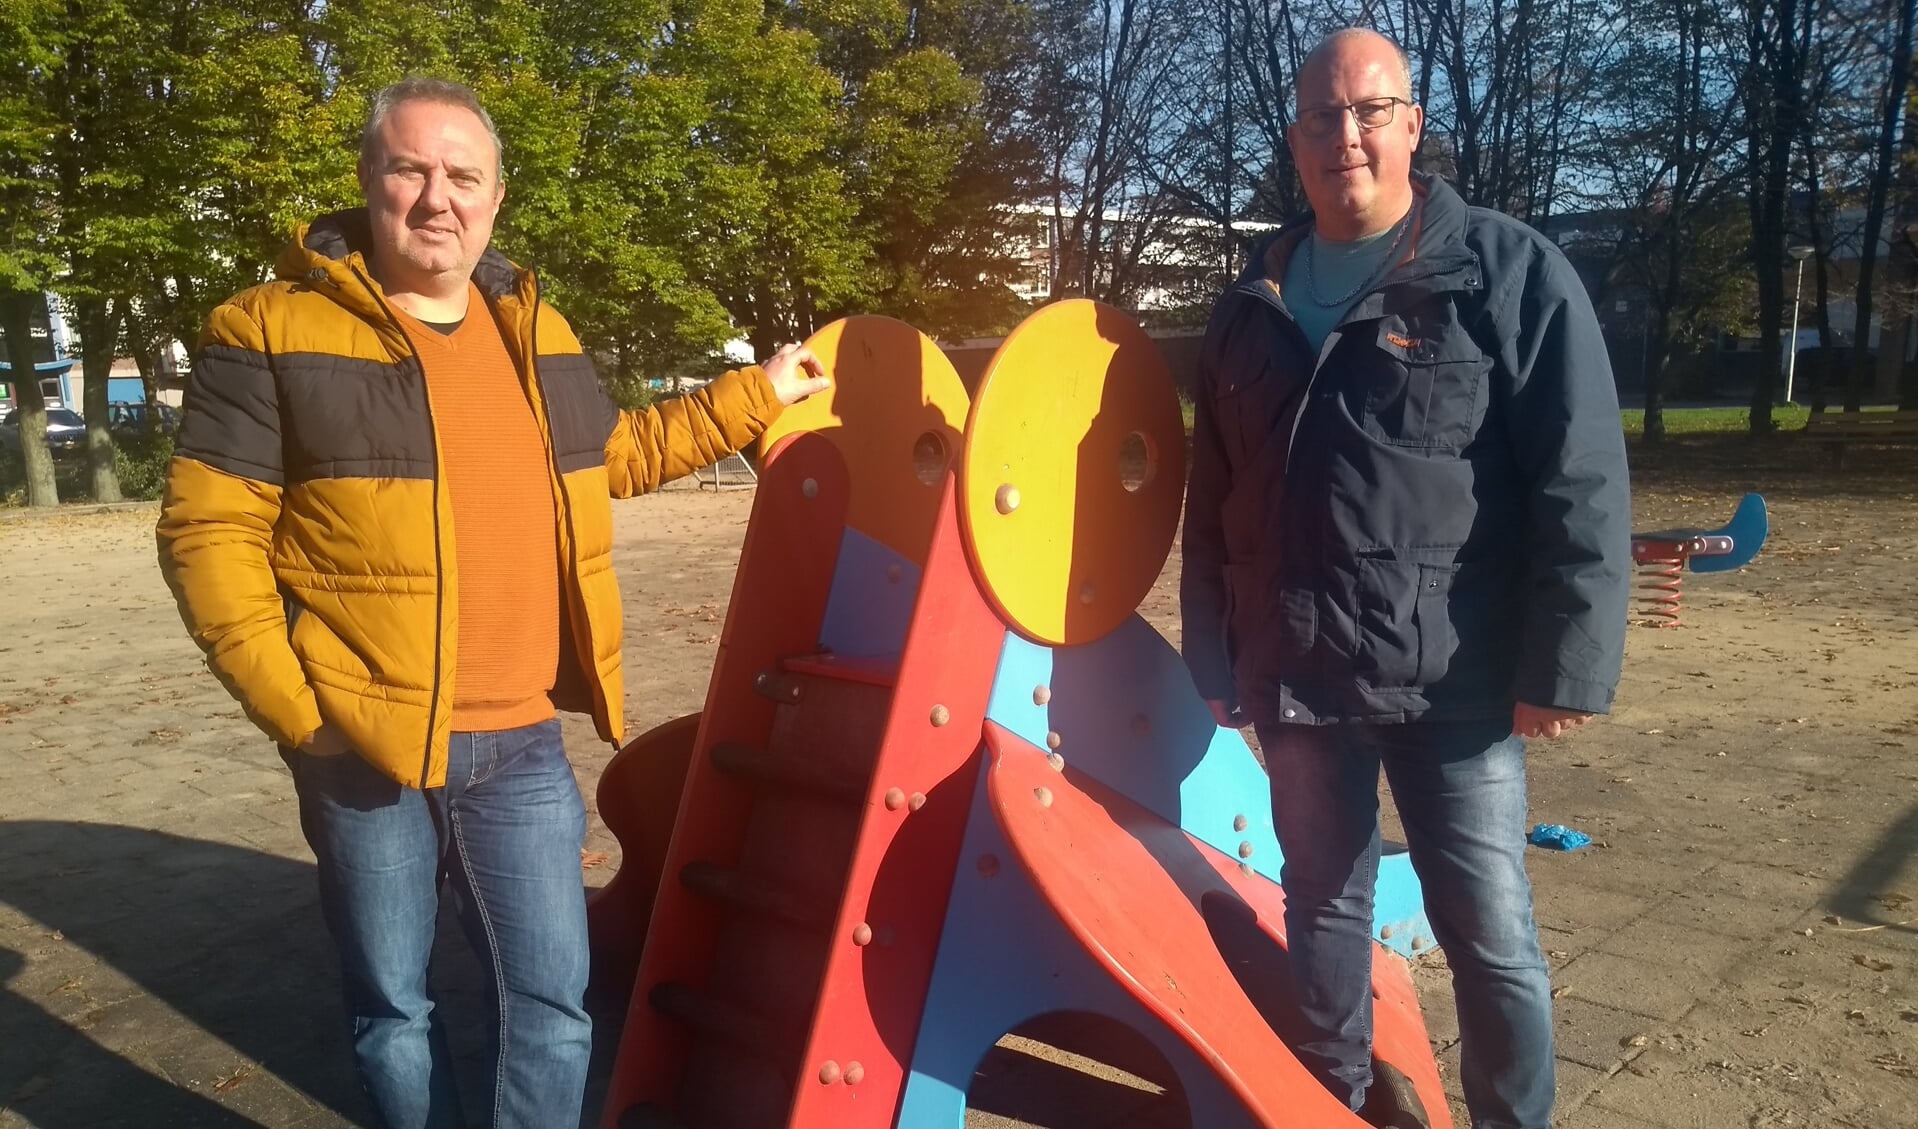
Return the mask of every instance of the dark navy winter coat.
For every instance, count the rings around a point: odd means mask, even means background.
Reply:
[[[1594,712],[1609,710],[1622,663],[1630,565],[1628,472],[1615,388],[1605,346],[1587,292],[1561,251],[1529,227],[1495,212],[1467,206],[1442,180],[1414,177],[1421,210],[1406,256],[1334,327],[1316,358],[1289,313],[1279,284],[1288,255],[1311,228],[1310,216],[1277,231],[1215,307],[1201,355],[1183,547],[1183,646],[1195,683],[1206,698],[1236,700],[1255,721],[1318,723],[1508,716],[1514,702]]]

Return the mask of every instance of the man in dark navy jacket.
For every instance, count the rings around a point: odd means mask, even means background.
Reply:
[[[1300,72],[1291,146],[1313,213],[1281,227],[1216,305],[1202,354],[1183,550],[1182,608],[1187,665],[1221,725],[1255,725],[1272,780],[1294,980],[1309,1037],[1296,1050],[1332,1091],[1379,1124],[1392,1124],[1393,1087],[1372,1085],[1370,968],[1373,888],[1380,848],[1376,785],[1382,767],[1398,808],[1435,936],[1447,952],[1458,998],[1464,1091],[1477,1129],[1546,1129],[1554,1095],[1550,997],[1523,860],[1526,813],[1523,738],[1555,738],[1609,709],[1622,662],[1629,575],[1629,487],[1616,392],[1599,326],[1577,274],[1553,245],[1516,220],[1465,204],[1446,184],[1410,169],[1423,123],[1403,51],[1376,32],[1350,28],[1321,42]]]

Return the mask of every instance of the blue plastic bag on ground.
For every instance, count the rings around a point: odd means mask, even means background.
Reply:
[[[1532,845],[1550,849],[1564,851],[1577,850],[1590,844],[1592,840],[1589,835],[1562,825],[1541,824],[1534,827],[1527,838]]]

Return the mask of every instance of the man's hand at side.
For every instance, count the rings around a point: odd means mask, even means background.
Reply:
[[[1534,706],[1520,701],[1514,707],[1513,734],[1525,738],[1555,738],[1590,721],[1594,715],[1579,711]]]
[[[307,742],[300,746],[300,751],[308,755],[319,757],[335,757],[348,754],[353,751],[350,743],[342,732],[329,723],[324,723]]]
[[[794,343],[781,347],[761,366],[782,405],[791,405],[830,387],[823,365],[809,349]]]

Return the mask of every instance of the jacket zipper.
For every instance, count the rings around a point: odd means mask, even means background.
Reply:
[[[1297,435],[1327,354],[1323,350],[1315,361],[1307,383],[1301,394],[1288,434],[1286,451],[1281,473],[1288,474]],[[1296,320],[1292,319],[1276,296],[1253,284],[1240,283],[1233,286],[1233,291],[1247,296],[1265,305],[1287,320],[1292,329],[1297,330]],[[1439,272],[1425,272],[1402,278],[1386,277],[1353,303],[1354,307],[1389,286],[1399,286],[1433,277]],[[1348,307],[1347,314],[1332,328],[1335,333],[1345,328],[1350,312]]]
[[[442,525],[439,506],[440,473],[437,428],[432,412],[430,395],[417,348],[373,282],[355,266],[350,269],[367,289],[402,339],[415,362],[425,401],[434,461],[432,512],[433,518],[436,592],[434,638],[434,664],[419,786],[424,790],[428,785],[441,682],[443,677],[443,626],[445,602]]]
[[[1301,393],[1288,434],[1286,452],[1281,474],[1289,474],[1292,453],[1296,443],[1296,437],[1326,355],[1322,352],[1315,361],[1307,383]],[[1244,295],[1268,307],[1285,321],[1288,331],[1303,334],[1279,300],[1255,285],[1242,284],[1235,287],[1234,291]],[[1334,332],[1341,327],[1335,325]]]

